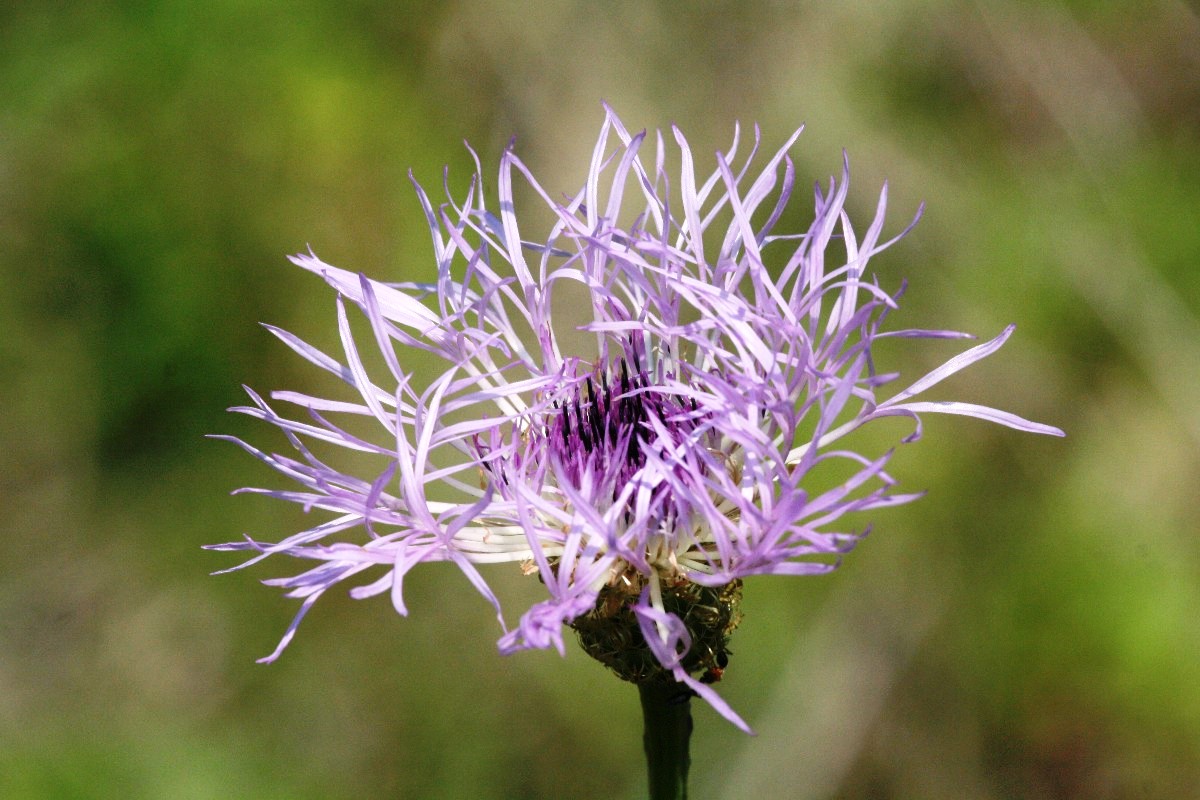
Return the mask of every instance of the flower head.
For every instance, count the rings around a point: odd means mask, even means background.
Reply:
[[[402,579],[423,561],[452,561],[505,620],[479,566],[507,561],[540,578],[548,594],[498,640],[502,652],[564,646],[563,627],[575,627],[586,650],[630,681],[675,680],[700,695],[736,724],[746,726],[711,688],[729,661],[725,643],[738,619],[741,579],[756,574],[811,575],[830,571],[865,532],[846,528],[844,515],[909,502],[920,495],[897,493],[885,467],[891,454],[865,455],[837,446],[842,437],[876,419],[904,415],[916,423],[905,443],[919,439],[924,412],[973,416],[1029,432],[1062,435],[1060,430],[977,404],[914,400],[937,383],[1000,348],[1014,328],[962,353],[900,391],[878,396],[898,375],[876,372],[871,346],[882,337],[970,338],[954,331],[882,330],[903,289],[890,295],[867,270],[870,260],[902,236],[883,240],[886,184],[866,232],[855,232],[844,208],[849,169],[814,192],[814,217],[806,230],[776,232],[789,203],[797,202],[790,150],[798,130],[757,170],[758,129],[746,157],[735,167],[739,136],[708,176],[698,176],[683,133],[671,128],[681,166],[668,170],[669,148],[659,132],[649,161],[645,132],[631,135],[608,107],[584,185],[576,194],[555,201],[509,147],[501,159],[496,210],[489,210],[481,170],[462,199],[435,205],[414,181],[432,236],[437,271],[428,284],[384,283],[325,264],[310,252],[290,259],[334,288],[343,354],[331,357],[281,329],[270,328],[289,348],[352,387],[351,399],[327,400],[288,391],[271,398],[307,413],[293,420],[251,390],[252,406],[237,409],[281,428],[297,455],[270,454],[234,441],[302,486],[299,490],[248,489],[333,513],[332,518],[276,543],[247,540],[213,547],[256,553],[245,565],[281,553],[317,563],[297,576],[267,581],[304,602],[270,661],[288,644],[301,618],[326,589],[372,571],[349,592],[356,599],[387,592],[403,615]],[[313,454],[311,440],[373,455],[380,460],[375,475],[350,475]],[[552,214],[549,230],[534,234],[517,206],[534,202]],[[439,364],[435,377],[419,386],[406,362],[418,352]],[[366,316],[371,337],[352,335],[348,304]],[[362,347],[378,349],[385,368],[368,375]],[[375,435],[353,434],[339,418],[371,421]],[[517,197],[514,176],[533,190]]]

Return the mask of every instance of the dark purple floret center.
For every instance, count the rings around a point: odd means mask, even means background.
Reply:
[[[593,375],[587,376],[575,395],[552,404],[557,413],[546,425],[547,444],[576,486],[580,486],[586,474],[610,490],[614,500],[630,480],[646,463],[648,451],[665,431],[673,444],[681,441],[697,428],[699,413],[695,402],[655,388],[642,368],[631,369],[623,357],[611,371],[599,366]]]

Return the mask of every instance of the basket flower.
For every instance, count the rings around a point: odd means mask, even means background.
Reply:
[[[336,400],[280,391],[238,410],[282,429],[295,452],[273,455],[234,440],[297,485],[286,489],[250,489],[327,513],[316,526],[271,543],[250,538],[214,548],[251,552],[249,562],[286,555],[313,565],[296,576],[267,580],[303,603],[269,662],[289,643],[301,619],[327,589],[348,584],[355,599],[386,593],[404,615],[403,578],[425,561],[452,561],[501,618],[500,651],[564,647],[564,630],[573,627],[587,653],[669,705],[699,695],[734,724],[749,729],[713,688],[729,664],[728,638],[739,621],[742,580],[760,574],[804,576],[830,572],[866,532],[851,527],[845,516],[910,502],[920,495],[898,492],[886,468],[891,452],[864,454],[843,446],[846,435],[883,417],[906,416],[915,425],[903,443],[919,439],[923,414],[963,414],[1031,433],[1062,435],[1061,430],[978,404],[918,399],[946,378],[997,351],[1010,336],[1012,325],[909,384],[877,369],[872,346],[882,338],[971,338],[955,331],[887,329],[902,292],[883,288],[872,271],[874,259],[907,231],[885,238],[886,185],[866,230],[855,231],[845,209],[849,172],[814,190],[808,227],[784,227],[798,216],[794,166],[788,154],[800,130],[768,156],[759,156],[759,131],[739,158],[739,139],[701,176],[682,132],[632,135],[608,107],[582,188],[559,198],[541,186],[511,147],[502,154],[493,205],[480,169],[463,195],[436,203],[414,182],[433,239],[428,283],[390,283],[326,264],[311,252],[290,259],[323,279],[334,290],[342,352],[328,355],[284,330],[269,329],[301,357],[344,380],[350,391]],[[508,628],[483,569],[506,563],[541,581],[546,595]],[[360,475],[316,457],[312,442],[376,456],[378,470]],[[351,313],[364,316],[370,335],[351,333]]]

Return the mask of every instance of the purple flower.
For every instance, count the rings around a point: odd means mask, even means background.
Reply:
[[[316,562],[298,576],[265,581],[304,602],[269,662],[289,643],[301,618],[328,588],[368,572],[349,592],[356,599],[387,592],[403,615],[402,577],[422,561],[451,560],[504,618],[479,566],[510,561],[545,584],[547,595],[499,638],[501,652],[552,647],[564,652],[563,627],[575,626],[586,649],[631,681],[666,675],[703,697],[735,724],[747,727],[711,688],[728,660],[723,643],[737,621],[741,578],[758,574],[814,575],[831,570],[860,537],[842,516],[912,501],[884,470],[891,453],[869,456],[838,447],[845,435],[882,416],[909,416],[918,440],[924,412],[973,416],[1028,432],[1061,435],[1062,431],[987,406],[913,398],[1001,347],[1014,328],[960,354],[898,392],[877,395],[899,376],[876,371],[871,345],[881,338],[970,338],[966,333],[881,329],[904,289],[889,295],[867,270],[869,260],[908,232],[883,241],[886,184],[868,229],[857,234],[844,209],[849,172],[814,191],[815,215],[805,231],[776,232],[794,192],[793,136],[753,172],[759,132],[737,167],[738,135],[708,176],[697,176],[686,138],[672,127],[682,163],[668,171],[669,149],[659,132],[649,159],[644,132],[632,136],[608,107],[583,188],[570,197],[554,200],[510,148],[501,156],[496,212],[488,210],[479,169],[460,204],[450,195],[437,207],[414,180],[431,232],[437,268],[429,284],[387,284],[325,264],[310,252],[290,259],[334,287],[343,354],[329,356],[282,329],[268,328],[300,356],[341,378],[355,393],[341,401],[276,391],[273,400],[307,412],[292,420],[249,389],[253,406],[235,409],[282,429],[297,455],[267,454],[239,440],[234,442],[301,485],[295,490],[248,489],[332,513],[332,518],[274,544],[248,539],[213,548],[255,552],[241,567],[279,553]],[[379,471],[359,478],[319,459],[307,446],[311,440],[377,456]],[[366,317],[372,336],[352,336],[347,304]],[[369,375],[359,347],[375,348],[386,366]],[[438,364],[434,378],[418,384],[408,363]],[[530,232],[528,203],[550,228]],[[514,174],[533,191],[514,189]]]

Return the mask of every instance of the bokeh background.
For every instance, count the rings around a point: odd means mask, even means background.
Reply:
[[[864,225],[883,179],[890,179],[893,233],[924,199],[929,210],[911,237],[873,263],[887,286],[911,279],[901,324],[968,329],[990,337],[1012,320],[1019,330],[1003,351],[941,388],[943,397],[984,401],[1068,429],[1065,441],[1029,436],[968,419],[930,418],[923,442],[898,452],[892,473],[928,498],[874,517],[875,533],[830,578],[752,580],[723,693],[760,732],[751,739],[698,706],[692,796],[831,798],[1186,798],[1200,796],[1200,223],[1200,18],[1183,2],[600,3],[586,2],[255,2],[8,3],[0,13],[0,798],[638,798],[643,786],[637,694],[577,651],[498,657],[493,615],[453,568],[425,567],[410,576],[410,619],[397,618],[385,596],[360,603],[333,592],[320,602],[278,664],[256,665],[282,634],[295,606],[254,579],[290,573],[290,562],[209,578],[234,558],[199,546],[250,534],[277,538],[306,524],[299,511],[268,499],[226,496],[238,485],[281,485],[261,464],[204,433],[233,433],[275,447],[272,431],[223,410],[244,400],[239,385],[321,391],[327,384],[256,324],[265,320],[335,348],[334,301],[322,283],[283,260],[310,243],[325,260],[388,280],[422,279],[432,269],[426,230],[406,170],[436,188],[444,163],[461,191],[470,172],[467,138],[492,172],[509,137],[552,191],[574,190],[584,171],[607,98],[632,128],[682,125],[700,156],[726,146],[735,120],[761,123],[769,147],[806,122],[796,153],[801,180],[825,179],[852,155],[851,208]],[[958,345],[937,342],[889,351],[889,364],[912,374],[945,359]],[[491,572],[514,614],[537,590],[502,568]]]

